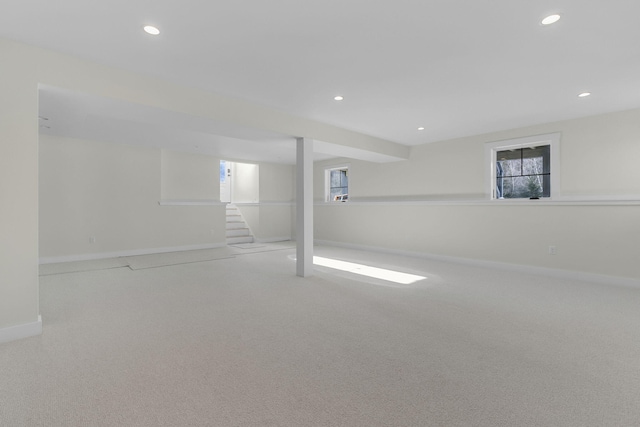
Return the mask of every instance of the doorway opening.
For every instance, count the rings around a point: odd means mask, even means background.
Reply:
[[[224,203],[257,203],[259,200],[259,165],[256,164],[233,162],[226,160],[220,160],[220,201]]]

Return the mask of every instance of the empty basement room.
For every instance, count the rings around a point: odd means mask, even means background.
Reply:
[[[157,2],[153,5],[118,0],[96,7],[80,0],[8,2],[0,18],[0,147],[0,426],[633,426],[640,420],[640,168],[640,73],[638,1],[616,0],[607,3],[498,1],[487,4],[403,0],[386,4],[307,2]]]

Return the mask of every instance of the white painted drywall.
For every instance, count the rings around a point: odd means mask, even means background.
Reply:
[[[232,203],[257,203],[259,200],[260,189],[259,191],[260,183],[259,178],[260,170],[259,166],[256,164],[234,162],[233,166],[231,183],[232,187]]]
[[[267,241],[288,240],[292,239],[292,229],[293,225],[292,206],[294,179],[294,167],[290,165],[260,163],[256,166],[259,170],[259,203],[253,204],[237,204],[257,241]]]
[[[534,266],[640,279],[640,264],[636,261],[640,250],[640,205],[553,205],[531,202],[518,206],[497,203],[493,205],[455,204],[444,205],[399,203],[404,200],[485,200],[489,197],[484,194],[484,146],[487,142],[561,131],[560,152],[561,196],[568,199],[626,197],[640,199],[640,168],[636,167],[640,154],[640,109],[603,115],[412,147],[411,160],[388,164],[377,164],[351,160],[349,192],[351,203],[322,204],[324,168],[341,162],[337,160],[316,163],[314,179],[315,219],[316,239],[321,240],[456,257]],[[549,255],[548,248],[556,245],[557,255]],[[385,205],[370,202],[389,201]]]
[[[37,80],[32,70],[39,65],[30,57],[21,57],[12,46],[0,44],[0,151],[0,342],[3,338],[3,330],[10,330],[12,326],[32,324],[39,321],[38,286],[38,199],[37,195],[38,177],[38,127]]]
[[[84,256],[94,254],[191,246],[225,244],[225,219],[224,206],[160,206],[161,182],[172,188],[171,196],[181,200],[212,195],[216,184],[199,185],[195,180],[200,174],[193,174],[208,163],[217,164],[210,157],[176,153],[170,153],[170,175],[176,182],[162,176],[164,166],[162,150],[124,145],[40,135],[40,258]],[[183,175],[194,179],[193,185],[201,188],[201,192],[193,192],[186,186],[183,192],[179,190],[186,180],[177,179]],[[215,168],[212,176],[218,176]]]
[[[161,194],[162,200],[218,200],[220,192],[219,175],[219,159],[212,156],[194,154],[161,149]]]
[[[260,163],[259,168],[259,186],[260,200],[264,202],[289,202],[293,200],[294,196],[294,166],[268,163]]]

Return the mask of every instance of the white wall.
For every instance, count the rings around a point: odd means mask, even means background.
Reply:
[[[45,260],[83,257],[144,250],[223,245],[225,240],[224,206],[159,206],[162,191],[170,198],[178,200],[216,197],[217,160],[207,156],[169,152],[148,148],[40,135],[40,257]]]
[[[259,163],[256,169],[260,171],[255,176],[259,176],[259,181],[256,186],[259,190],[259,203],[251,203],[247,204],[237,203],[237,205],[251,229],[257,241],[269,241],[290,240],[292,236],[293,221],[292,210],[292,202],[294,195],[294,166],[266,163]]]
[[[11,337],[1,332],[9,328],[32,324],[38,321],[39,310],[38,301],[38,202],[37,191],[38,181],[37,146],[38,128],[37,79],[34,71],[38,65],[32,58],[18,56],[16,52],[0,43],[0,158],[0,342]],[[27,332],[18,335],[32,335]]]
[[[235,162],[233,165],[231,185],[232,185],[232,201],[235,203],[257,203],[260,198],[260,183],[259,179],[260,171],[259,165],[248,163],[241,163]]]
[[[161,149],[161,196],[163,200],[219,200],[220,187],[219,182],[219,159],[215,157]]]
[[[322,203],[324,169],[345,160],[319,162],[314,166],[315,236],[319,240],[462,258],[558,269],[636,279],[640,279],[640,265],[637,261],[640,245],[640,171],[636,164],[640,156],[640,110],[627,111],[430,144],[414,147],[409,160],[390,164],[377,164],[350,160],[350,202],[335,205]],[[637,202],[624,205],[603,202],[596,205],[526,201],[521,203],[481,202],[489,197],[484,192],[485,186],[484,144],[488,142],[561,131],[560,153],[561,197],[572,199],[634,198]],[[440,200],[445,202],[410,203],[406,200]],[[548,248],[556,245],[558,255],[549,255]]]
[[[634,163],[640,155],[640,109],[627,111],[500,132],[413,147],[409,161],[381,164],[353,161],[350,173],[350,193],[355,197],[366,197],[412,195],[455,198],[484,197],[484,143],[533,135],[561,132],[561,195],[568,196],[632,195],[640,196],[640,171]],[[320,187],[316,185],[316,198],[320,197],[318,192]]]

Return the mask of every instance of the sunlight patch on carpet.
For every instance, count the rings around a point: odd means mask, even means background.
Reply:
[[[314,256],[313,259],[315,265],[317,265],[365,276],[401,284],[408,285],[423,280],[427,279],[426,277],[397,271],[380,268],[349,262],[316,256]]]

